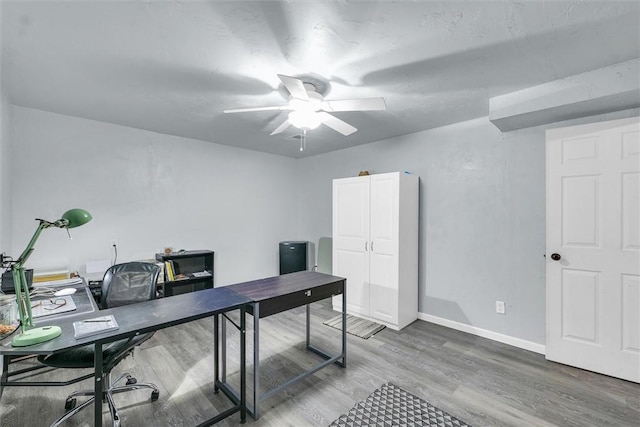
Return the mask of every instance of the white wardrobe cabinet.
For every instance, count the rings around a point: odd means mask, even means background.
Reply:
[[[418,219],[419,177],[404,173],[396,172],[333,180],[333,275],[347,278],[347,313],[377,322],[395,330],[400,330],[417,319],[418,301]],[[342,296],[334,297],[332,303],[335,310],[342,310]]]

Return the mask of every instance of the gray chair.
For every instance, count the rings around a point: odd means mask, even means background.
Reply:
[[[317,251],[317,262],[314,267],[314,271],[328,274],[332,274],[332,238],[328,237],[321,237],[318,242]]]
[[[104,275],[100,305],[103,309],[155,299],[156,293],[156,286],[160,270],[158,266],[154,264],[141,262],[131,262],[115,265],[109,268]],[[120,426],[120,418],[112,396],[114,394],[139,389],[152,389],[151,401],[157,400],[159,396],[158,387],[151,383],[141,384],[129,373],[122,373],[114,382],[110,381],[110,375],[113,368],[121,361],[133,352],[134,348],[153,336],[153,332],[105,344],[102,348],[104,377],[103,382],[104,387],[102,400],[108,403],[114,427]],[[51,355],[38,357],[40,362],[51,367],[62,368],[93,368],[95,348],[93,344]],[[67,397],[65,405],[66,413],[51,425],[58,426],[69,418],[94,402],[94,390],[81,390],[73,393]],[[76,406],[76,399],[80,396],[92,396],[87,400]],[[126,378],[126,383],[120,387],[116,384]]]

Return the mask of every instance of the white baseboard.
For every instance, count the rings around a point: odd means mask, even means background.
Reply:
[[[480,328],[475,327],[470,325],[422,313],[418,313],[418,318],[421,320],[436,324],[492,340],[534,352],[545,355],[546,351],[545,345],[540,344],[506,335]]]

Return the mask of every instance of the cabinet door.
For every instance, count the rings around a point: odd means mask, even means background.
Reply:
[[[398,268],[399,228],[399,173],[394,173],[371,175],[370,192],[370,269],[369,280],[370,316],[379,320],[394,324],[398,324],[398,291],[399,279]]]
[[[347,313],[369,315],[369,288],[368,284],[369,264],[369,177],[356,177],[333,180],[333,275],[347,278]],[[341,297],[334,297],[334,307],[341,307]]]

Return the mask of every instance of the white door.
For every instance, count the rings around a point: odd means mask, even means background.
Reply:
[[[369,205],[369,195],[370,183],[369,176],[340,179],[333,181],[333,275],[347,278],[347,313],[369,315]],[[342,309],[342,296],[333,297],[333,309]]]
[[[551,130],[547,132],[546,152],[547,182],[546,304],[547,310],[546,355],[547,359],[640,383],[640,117]]]
[[[370,275],[369,279],[370,295],[370,316],[378,320],[394,324],[398,324],[398,279],[399,211],[399,173],[394,173],[371,175],[370,202]]]

